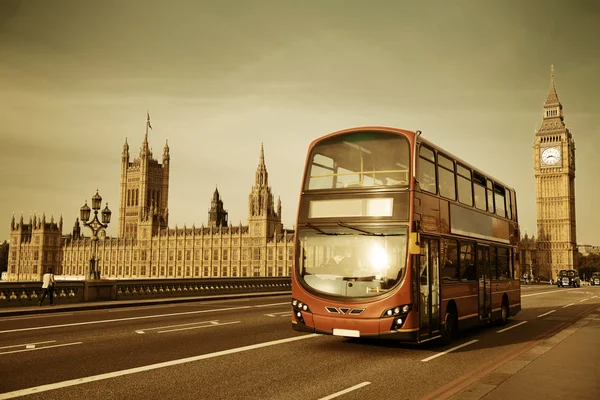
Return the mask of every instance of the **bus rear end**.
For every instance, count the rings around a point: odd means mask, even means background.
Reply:
[[[413,163],[412,157],[415,137],[413,132],[384,128],[362,128],[336,132],[310,144],[304,175],[296,223],[294,267],[292,274],[292,321],[294,330],[350,337],[390,337],[407,341],[416,341],[418,337],[419,319],[415,309],[415,282],[410,265],[410,253],[418,254],[420,250],[415,235],[411,233],[413,201],[411,194]]]

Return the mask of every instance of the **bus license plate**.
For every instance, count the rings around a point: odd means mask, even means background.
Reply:
[[[333,328],[333,335],[337,336],[352,337],[360,337],[360,332],[357,330],[337,329]]]

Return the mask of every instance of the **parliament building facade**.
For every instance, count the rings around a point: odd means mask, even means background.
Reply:
[[[168,142],[164,148],[161,163],[153,157],[146,132],[138,157],[131,160],[127,139],[122,150],[118,237],[102,236],[98,242],[98,266],[102,278],[110,279],[197,278],[290,276],[291,271],[294,230],[284,229],[281,219],[281,203],[278,199],[276,208],[268,179],[262,144],[259,162],[248,203],[248,224],[234,226],[228,222],[228,215],[218,190],[214,192],[208,214],[208,226],[186,228],[168,228],[168,199],[170,158]],[[70,235],[63,235],[62,215],[58,222],[43,215],[30,217],[26,224],[22,215],[18,221],[13,217],[10,228],[10,246],[8,268],[8,281],[38,281],[50,266],[56,274],[79,279],[89,276],[92,251],[92,239],[82,235],[82,228],[78,218]]]

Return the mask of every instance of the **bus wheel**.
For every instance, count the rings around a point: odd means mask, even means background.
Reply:
[[[502,302],[501,311],[501,317],[499,321],[500,326],[501,325],[505,325],[508,321],[509,317],[509,309],[508,302],[505,297]]]
[[[456,313],[453,309],[448,309],[445,315],[444,321],[444,325],[442,331],[442,337],[441,341],[445,344],[449,344],[456,338],[458,331],[458,327]]]

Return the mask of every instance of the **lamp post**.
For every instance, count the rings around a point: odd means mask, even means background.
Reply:
[[[87,204],[87,200],[80,210],[80,218],[84,225],[90,228],[92,232],[92,253],[90,259],[90,264],[89,279],[100,279],[100,272],[97,267],[97,263],[98,259],[97,254],[98,233],[102,230],[107,228],[111,218],[111,212],[108,207],[108,202],[101,213],[102,223],[98,218],[98,213],[101,208],[102,197],[98,194],[98,189],[96,193],[92,198],[92,208],[94,211],[94,218],[89,222],[91,211],[90,207]]]

